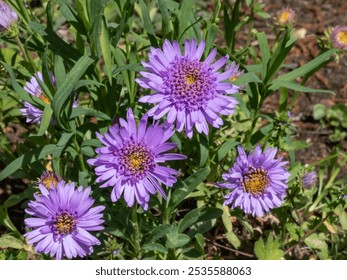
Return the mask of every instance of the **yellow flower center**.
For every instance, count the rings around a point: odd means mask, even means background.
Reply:
[[[58,215],[54,224],[57,232],[59,233],[57,234],[63,234],[65,235],[70,233],[73,231],[75,224],[75,218],[70,214],[65,212],[65,213]]]
[[[129,166],[131,170],[138,170],[136,171],[144,170],[143,161],[143,155],[140,153],[136,153],[136,152],[132,154],[130,154],[128,159],[129,163]]]
[[[46,97],[42,92],[39,96],[39,100],[40,99],[47,104],[50,104],[51,103],[50,99]]]
[[[238,77],[234,75],[235,76],[232,76],[228,79],[232,82],[236,81]]]
[[[249,172],[244,178],[242,183],[244,190],[251,194],[256,196],[261,195],[269,184],[269,179],[267,175],[267,172],[262,168],[258,168],[256,169],[251,167]]]
[[[196,81],[196,77],[192,75],[187,75],[186,74],[185,79],[188,85],[194,84]]]
[[[290,13],[289,11],[284,11],[280,14],[279,21],[282,23],[286,23],[289,17]]]
[[[345,44],[347,44],[347,31],[341,30],[343,31],[339,31],[337,35],[337,39],[340,43]]]

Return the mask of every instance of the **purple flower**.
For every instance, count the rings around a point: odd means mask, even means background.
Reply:
[[[24,211],[33,217],[24,219],[27,227],[32,229],[24,235],[27,239],[29,244],[34,244],[35,251],[39,253],[50,253],[51,258],[55,255],[56,259],[61,259],[65,256],[70,259],[78,257],[83,257],[93,252],[93,245],[99,245],[100,243],[98,239],[89,233],[89,231],[98,231],[103,229],[102,223],[103,223],[101,211],[106,207],[103,206],[91,207],[95,200],[90,197],[91,187],[84,188],[79,186],[76,190],[74,183],[67,183],[60,181],[55,188],[48,190],[40,184],[41,195],[34,194],[36,201],[29,201],[28,208]]]
[[[317,178],[317,173],[314,171],[306,173],[305,173],[302,178],[303,187],[307,189],[309,189],[316,184]]]
[[[288,162],[281,162],[282,158],[276,159],[274,158],[277,152],[277,148],[268,148],[263,152],[258,144],[256,148],[247,155],[242,147],[238,146],[238,156],[233,166],[227,173],[222,176],[226,182],[218,183],[217,186],[223,188],[231,189],[231,192],[225,196],[225,205],[231,204],[232,209],[238,206],[248,213],[260,217],[273,208],[278,207],[283,203],[283,198],[286,194],[287,184],[287,180],[290,175],[283,166]]]
[[[5,1],[0,0],[0,32],[2,32],[8,30],[11,26],[12,24],[18,20],[18,16],[17,15],[9,6],[9,5],[4,2]]]
[[[50,99],[44,94],[39,84],[36,79],[36,77],[42,81],[43,81],[43,77],[41,72],[37,72],[31,79],[29,83],[28,81],[24,87],[24,90],[28,92],[28,93],[37,97],[43,101],[44,103],[49,104],[51,103]],[[42,111],[31,104],[25,100],[24,104],[25,108],[20,109],[22,115],[27,116],[27,118],[26,122],[29,123],[38,123],[38,125],[41,121],[43,112]],[[53,75],[54,74],[50,74],[50,77],[53,84],[55,84],[55,79]]]
[[[89,159],[88,163],[95,167],[95,172],[97,176],[96,183],[103,183],[100,187],[113,187],[111,194],[111,201],[116,202],[124,192],[124,198],[130,208],[136,200],[146,211],[148,208],[149,196],[157,191],[166,199],[166,195],[159,183],[160,181],[170,188],[176,181],[175,175],[179,173],[171,168],[158,165],[169,160],[181,160],[186,159],[186,156],[178,154],[165,152],[176,147],[176,144],[166,142],[173,134],[173,126],[165,129],[157,123],[152,124],[147,129],[147,114],[142,117],[137,128],[132,111],[129,109],[127,113],[127,121],[120,119],[120,126],[116,125],[111,126],[104,136],[97,134],[97,136],[104,145],[104,147],[95,149],[98,154],[97,159]]]
[[[339,27],[341,26],[336,26],[332,31],[331,35],[331,39],[334,47],[337,48],[339,48],[346,51],[347,49],[347,26]]]
[[[139,101],[145,103],[158,103],[147,114],[157,120],[167,114],[166,123],[171,124],[176,123],[176,128],[179,132],[185,129],[188,137],[191,138],[193,134],[193,126],[200,133],[208,134],[209,129],[208,124],[217,128],[223,124],[222,119],[217,114],[226,115],[232,114],[237,103],[236,98],[229,96],[239,91],[239,87],[229,82],[223,82],[233,76],[235,69],[232,67],[223,73],[219,73],[218,70],[225,65],[228,60],[228,55],[211,64],[217,53],[217,49],[213,49],[204,62],[200,60],[204,52],[205,42],[201,41],[198,45],[194,39],[185,41],[184,55],[182,55],[179,45],[175,40],[172,44],[167,40],[164,41],[163,50],[152,48],[149,55],[149,62],[142,62],[142,64],[149,72],[140,72],[144,78],[136,79],[141,87],[155,90],[154,94],[141,97]]]

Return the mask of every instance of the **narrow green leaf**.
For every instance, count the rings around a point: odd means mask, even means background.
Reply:
[[[8,248],[19,249],[23,249],[24,245],[24,243],[20,240],[8,234],[3,234],[0,238],[0,248]]]
[[[149,244],[153,243],[164,236],[171,231],[171,225],[167,224],[161,224],[153,229],[147,238],[145,244]]]
[[[70,95],[74,88],[76,84],[83,75],[88,68],[94,61],[94,60],[87,56],[82,56],[77,62],[71,70],[67,75],[65,80],[57,91],[54,97],[52,104],[55,116],[55,120],[60,124],[62,124],[60,119],[60,115],[66,100]]]
[[[46,132],[48,128],[51,123],[52,115],[53,115],[53,111],[51,107],[50,106],[46,106],[44,109],[42,116],[39,130],[36,136],[42,136]]]
[[[158,41],[157,43],[155,32],[151,19],[150,20],[149,10],[147,6],[143,0],[139,0],[142,16],[144,23],[144,27],[147,33],[147,34],[152,46],[154,47],[158,47]]]
[[[70,119],[72,119],[78,116],[84,115],[93,116],[103,120],[111,121],[111,118],[107,115],[102,112],[91,108],[77,107],[78,108],[73,108],[72,112],[70,116]]]
[[[142,246],[142,250],[152,251],[162,253],[167,254],[168,250],[162,245],[157,243],[154,243],[150,244],[146,244]]]
[[[179,12],[179,39],[187,28],[190,17],[194,3],[194,1],[192,0],[183,0],[183,1],[181,4]]]
[[[61,155],[74,133],[63,133],[58,142],[56,145],[56,148],[53,153],[53,167],[55,171],[59,174],[61,174],[60,165]]]
[[[281,81],[286,81],[290,82],[295,80],[296,78],[301,77],[309,73],[322,65],[325,65],[326,62],[328,62],[331,56],[339,51],[338,49],[331,49],[321,54],[320,55],[304,65],[292,71],[277,78],[274,82],[275,83]]]
[[[170,15],[165,0],[158,0],[158,3],[162,18],[162,30],[163,38],[165,39],[170,32]]]
[[[265,32],[262,32],[257,34],[257,39],[259,43],[259,46],[262,57],[262,77],[265,78],[267,73],[268,63],[270,59],[271,55],[270,53],[270,49]]]
[[[172,207],[174,208],[184,200],[202,181],[206,179],[206,178],[210,172],[210,167],[206,167],[199,170],[195,173],[183,181],[179,181],[176,185],[175,190],[173,193],[172,198]]]
[[[101,51],[104,59],[106,71],[109,81],[109,82],[112,86],[112,66],[113,62],[111,48],[111,43],[109,37],[108,29],[107,27],[106,18],[103,18],[100,38]]]
[[[286,81],[280,80],[282,81],[274,81],[270,87],[270,90],[276,90],[282,87],[294,90],[299,92],[318,93],[323,93],[336,94],[332,91],[328,90],[316,89],[310,88],[297,84],[293,82]]]
[[[227,154],[231,149],[239,144],[239,142],[237,141],[232,140],[228,140],[223,143],[218,150],[217,155],[217,161],[220,162]]]
[[[41,159],[42,159],[49,154],[52,154],[55,150],[57,145],[53,144],[49,144],[41,148],[33,149],[22,155],[5,167],[0,173],[0,181],[6,178],[18,170],[23,166],[28,165]]]

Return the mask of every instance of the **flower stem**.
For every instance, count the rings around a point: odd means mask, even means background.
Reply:
[[[134,249],[135,257],[138,259],[142,258],[141,257],[140,238],[140,233],[138,221],[137,207],[137,203],[135,203],[132,208],[132,220],[134,232]]]
[[[17,35],[14,39],[18,46],[21,52],[22,52],[25,59],[30,65],[32,69],[30,69],[33,73],[35,70],[35,64],[32,58],[27,50],[28,49],[25,49],[23,45],[18,36]]]

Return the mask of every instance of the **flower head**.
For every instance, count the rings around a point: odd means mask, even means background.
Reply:
[[[296,14],[294,10],[290,8],[284,8],[277,12],[277,20],[278,24],[284,26],[289,24],[293,24],[296,18]]]
[[[317,173],[314,171],[310,171],[312,172],[305,173],[302,178],[303,187],[307,189],[309,189],[316,184],[317,180]]]
[[[0,0],[0,32],[9,30],[12,24],[13,25],[18,19],[18,17],[16,13],[11,9],[9,5],[4,2],[5,1]]]
[[[337,48],[339,48],[346,51],[347,49],[347,26],[339,27],[341,26],[336,26],[332,31],[331,35],[331,39],[334,47]]]
[[[225,65],[228,60],[228,55],[212,63],[217,53],[215,48],[204,61],[200,61],[204,52],[205,42],[201,41],[197,46],[196,40],[185,40],[185,47],[183,55],[178,44],[175,40],[172,44],[167,39],[164,43],[163,50],[152,48],[149,55],[149,62],[141,63],[149,72],[140,72],[143,77],[136,80],[141,87],[151,89],[156,93],[142,97],[139,101],[145,103],[158,103],[148,113],[149,116],[153,116],[154,119],[159,119],[167,114],[166,121],[168,125],[175,123],[178,131],[185,129],[189,139],[193,134],[193,126],[200,133],[208,134],[208,124],[217,128],[223,124],[222,119],[217,114],[226,115],[232,114],[237,103],[236,99],[230,96],[238,91],[239,87],[229,82],[224,82],[234,75],[235,69],[232,67],[223,73],[217,71]]]
[[[127,113],[127,121],[123,119],[119,119],[120,125],[112,125],[104,135],[96,134],[105,147],[95,149],[98,154],[97,158],[88,160],[88,163],[95,167],[95,172],[97,176],[96,183],[102,183],[101,188],[106,187],[113,187],[111,194],[111,200],[115,203],[123,194],[129,208],[134,204],[135,200],[146,210],[148,208],[149,196],[157,191],[166,199],[166,195],[159,183],[160,181],[170,188],[176,181],[175,175],[179,173],[171,168],[158,165],[169,160],[181,160],[187,158],[183,155],[172,153],[164,153],[169,150],[175,148],[176,144],[166,142],[173,134],[173,130],[172,126],[165,129],[157,123],[152,124],[147,129],[147,115],[143,116],[137,128],[132,111],[129,109]]]
[[[49,190],[56,187],[59,181],[63,180],[62,179],[59,175],[51,171],[46,170],[41,176],[38,182],[37,182],[40,187],[40,185],[48,190]]]
[[[49,104],[51,103],[50,99],[44,94],[39,84],[36,79],[38,78],[42,81],[43,81],[43,77],[41,72],[37,72],[31,79],[29,83],[28,81],[24,87],[24,90],[28,92],[28,93],[37,97],[43,101],[44,103]],[[42,111],[31,104],[25,100],[24,104],[25,108],[20,109],[21,113],[25,116],[27,116],[27,118],[26,122],[29,123],[38,123],[38,125],[41,121],[43,112]],[[50,77],[53,84],[55,84],[55,79],[53,75],[54,74],[50,74]]]
[[[74,183],[66,183],[63,181],[59,181],[56,187],[48,190],[41,185],[39,187],[41,191],[42,195],[34,195],[36,200],[29,202],[28,207],[25,211],[32,217],[24,219],[26,227],[32,229],[24,235],[27,239],[28,244],[34,244],[35,251],[39,253],[50,253],[51,258],[55,255],[56,259],[61,259],[65,256],[70,259],[78,256],[83,257],[93,252],[93,245],[99,245],[100,241],[88,232],[91,231],[98,231],[103,229],[102,223],[103,223],[101,212],[104,210],[104,206],[91,207],[95,200],[90,197],[91,187],[84,188],[79,186],[76,190]]]
[[[283,199],[286,194],[287,184],[287,180],[290,175],[284,167],[287,162],[281,161],[281,158],[277,159],[274,158],[277,152],[277,148],[268,148],[263,153],[259,145],[247,155],[245,151],[242,147],[238,146],[238,156],[233,166],[227,173],[222,176],[226,182],[218,183],[217,186],[223,188],[231,189],[231,192],[225,196],[225,205],[231,204],[232,209],[238,206],[248,213],[260,217],[273,208],[278,207],[283,203]]]

